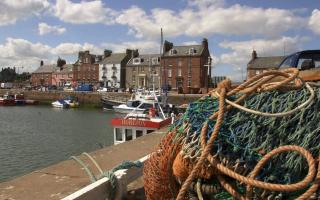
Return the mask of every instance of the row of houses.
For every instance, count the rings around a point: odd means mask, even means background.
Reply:
[[[155,88],[165,88],[176,90],[185,93],[197,93],[208,88],[209,80],[211,76],[210,61],[210,55],[208,47],[208,40],[204,38],[200,44],[194,45],[190,45],[176,46],[172,43],[167,41],[164,42],[162,55],[158,54],[139,54],[138,50],[127,49],[124,53],[114,53],[110,50],[104,50],[103,55],[96,55],[92,54],[88,51],[80,51],[77,60],[74,64],[66,64],[63,60],[59,59],[56,64],[52,64],[46,65],[41,61],[38,69],[32,73],[31,81],[33,86],[51,86],[53,85],[62,87],[67,84],[71,84],[75,87],[80,84],[91,84],[113,88],[152,88],[154,84]]]

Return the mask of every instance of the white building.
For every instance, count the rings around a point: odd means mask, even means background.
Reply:
[[[125,88],[126,75],[125,68],[128,61],[132,55],[132,50],[127,49],[126,53],[113,53],[110,51],[106,50],[105,53],[104,59],[100,62],[99,67],[99,81],[104,87],[115,88]]]

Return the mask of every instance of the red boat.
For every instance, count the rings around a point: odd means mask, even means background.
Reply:
[[[2,96],[4,97],[0,97],[0,105],[3,106],[12,106],[16,105],[14,95],[6,94],[4,95]]]
[[[166,118],[161,107],[160,108],[159,103],[155,104],[154,103],[154,107],[150,108],[148,114],[143,114],[135,113],[135,110],[128,114],[122,118],[115,118],[111,120],[111,123],[114,128],[114,144],[117,144],[132,140],[142,136],[150,133],[167,125],[171,123],[171,118]],[[158,111],[156,114],[155,106],[158,105]],[[140,104],[139,106],[136,108],[139,108]]]

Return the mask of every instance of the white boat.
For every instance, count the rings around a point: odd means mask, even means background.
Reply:
[[[149,114],[136,112],[141,108],[142,104],[135,108],[132,112],[128,113],[125,117],[119,118],[112,118],[111,123],[114,127],[114,144],[118,144],[135,139],[142,136],[150,133],[167,125],[171,123],[171,117],[167,118],[163,112],[163,111],[157,100],[155,100],[151,107],[148,108],[149,112],[147,113]]]
[[[58,100],[54,102],[52,102],[52,106],[56,108],[69,108],[70,105],[64,100]]]
[[[142,103],[140,101],[136,100],[130,100],[126,103],[128,104],[121,104],[117,106],[113,106],[114,111],[121,113],[127,114],[128,113],[132,112],[134,109],[136,113],[142,113],[147,110],[146,109],[142,107],[137,108],[139,107],[138,106]]]

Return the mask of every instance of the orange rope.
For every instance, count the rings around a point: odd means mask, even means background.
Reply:
[[[209,161],[213,170],[222,173],[220,174],[216,174],[219,182],[234,198],[244,200],[252,199],[252,187],[256,187],[268,190],[277,191],[296,191],[307,187],[314,179],[316,174],[315,161],[311,154],[305,149],[301,147],[293,145],[282,146],[275,149],[265,155],[257,164],[251,173],[248,177],[242,176],[242,175],[231,170],[217,161],[210,153],[212,149],[214,141],[218,135],[221,124],[223,119],[224,113],[232,108],[230,105],[225,108],[225,99],[227,96],[231,96],[237,93],[243,93],[234,103],[239,103],[245,99],[246,97],[255,92],[268,91],[278,89],[296,89],[301,87],[302,83],[301,79],[298,76],[299,71],[293,67],[282,71],[268,71],[254,77],[230,91],[231,85],[230,80],[226,80],[220,83],[217,90],[219,94],[219,110],[211,115],[208,120],[216,119],[215,127],[209,139],[208,143],[206,143],[206,135],[208,128],[208,122],[205,122],[202,128],[200,137],[202,152],[200,157],[186,180],[183,184],[177,196],[177,200],[183,200],[187,191],[192,181],[196,178],[197,172],[201,170],[207,161]],[[305,157],[308,163],[309,171],[305,178],[301,181],[297,183],[287,185],[281,184],[274,184],[256,180],[255,178],[268,160],[275,155],[289,151],[294,151],[298,152]],[[246,197],[243,196],[236,191],[224,178],[222,174],[229,176],[243,183],[247,184]],[[319,188],[320,170],[320,164],[318,164],[317,180],[313,184],[307,191],[298,198],[300,200],[307,199]],[[285,79],[279,82],[267,83],[279,76]],[[294,84],[290,83],[294,80]]]

